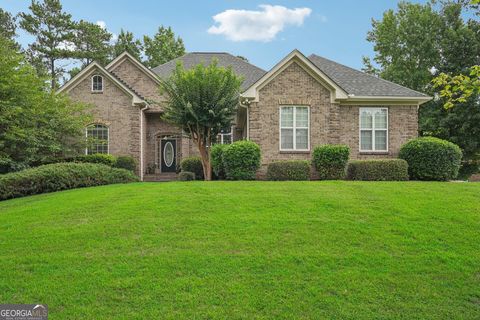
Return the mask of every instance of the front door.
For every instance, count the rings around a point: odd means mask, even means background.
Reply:
[[[174,139],[161,139],[160,147],[161,153],[161,172],[176,172],[176,140]]]

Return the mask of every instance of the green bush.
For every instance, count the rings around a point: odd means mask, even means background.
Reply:
[[[462,155],[461,149],[455,144],[447,141],[432,137],[424,137],[411,140],[402,146],[399,154],[399,158],[406,160],[408,164],[410,178],[416,180],[437,180],[442,181],[454,179],[457,177],[461,163]]]
[[[117,168],[125,169],[133,172],[136,170],[136,166],[137,164],[135,159],[131,156],[118,156],[114,164],[114,167]]]
[[[457,179],[463,180],[467,180],[474,174],[476,174],[480,172],[480,162],[477,160],[469,160],[471,161],[466,161],[462,162],[461,166],[458,173]]]
[[[181,171],[178,175],[178,180],[181,181],[191,181],[195,180],[195,174],[192,172],[185,171]]]
[[[380,160],[357,160],[348,162],[346,180],[352,180],[377,181],[404,181],[408,180],[408,165],[406,161],[401,159],[384,159]]]
[[[75,157],[74,161],[76,162],[87,163],[91,163],[102,164],[110,166],[114,166],[116,161],[116,157],[112,155],[108,154],[102,154],[96,153],[98,154],[83,155]]]
[[[118,183],[125,183],[138,181],[138,178],[131,172],[123,169],[113,168],[102,164],[82,163],[60,163],[46,165],[0,176],[0,200],[21,197],[30,195],[84,187],[94,186]]]
[[[223,162],[223,155],[224,151],[228,146],[229,145],[219,144],[214,144],[211,149],[211,155],[210,153],[211,160],[211,164],[213,171],[217,178],[222,179],[226,178],[225,177],[225,170]]]
[[[344,145],[323,145],[315,148],[313,152],[313,157],[312,161],[319,175],[320,179],[325,180],[330,180],[343,179],[345,175],[345,172],[349,157],[350,150],[348,146]]]
[[[309,161],[299,160],[293,160],[289,161],[281,161],[270,163],[267,168],[267,180],[277,181],[294,180],[298,181],[310,179],[310,165]]]
[[[192,172],[195,174],[195,178],[198,180],[203,180],[204,178],[203,168],[202,164],[201,159],[200,157],[187,157],[181,161],[180,168],[181,166],[181,171]]]
[[[261,155],[259,146],[253,142],[244,140],[232,143],[225,148],[223,154],[223,161],[226,178],[230,180],[255,180],[256,171],[260,168]]]

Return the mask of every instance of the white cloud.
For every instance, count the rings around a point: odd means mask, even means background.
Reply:
[[[106,30],[106,22],[101,20],[100,20],[96,22],[97,25],[103,29]]]
[[[312,10],[309,8],[301,8],[289,9],[283,6],[260,5],[258,11],[229,9],[218,14],[212,17],[216,24],[208,29],[208,34],[225,35],[229,40],[236,41],[246,41],[250,40],[267,42],[275,39],[276,35],[283,30],[285,26],[293,25],[294,26],[301,26],[306,18],[311,14]]]

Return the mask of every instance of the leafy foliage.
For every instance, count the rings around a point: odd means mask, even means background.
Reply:
[[[220,179],[224,179],[225,177],[225,169],[223,161],[223,154],[228,145],[222,144],[214,144],[211,149],[210,156],[211,160],[211,164],[214,174]]]
[[[183,41],[180,37],[176,37],[171,27],[167,27],[161,26],[153,37],[144,36],[144,46],[145,54],[147,58],[144,63],[147,67],[152,68],[176,58],[186,53]]]
[[[325,180],[330,180],[343,179],[348,161],[350,152],[349,147],[345,145],[330,145],[329,144],[316,147],[313,152],[313,157],[312,161],[315,167],[319,174],[320,179]]]
[[[132,156],[118,156],[115,161],[114,165],[112,165],[116,168],[119,168],[128,170],[133,172],[136,170],[137,164],[135,160]]]
[[[460,148],[451,142],[432,137],[424,137],[411,140],[402,146],[398,157],[407,161],[409,174],[411,179],[420,180],[440,180],[440,181],[453,179],[457,177],[461,165],[462,153]]]
[[[179,181],[191,181],[195,180],[195,173],[186,171],[183,171],[179,173],[178,178]]]
[[[480,65],[480,23],[471,12],[479,7],[471,6],[468,1],[432,1],[425,4],[415,4],[401,1],[396,11],[392,10],[386,11],[381,21],[374,20],[372,29],[366,38],[373,43],[375,52],[374,60],[378,65],[377,74],[381,77],[440,98],[422,105],[419,110],[419,127],[421,135],[438,137],[458,144],[464,151],[464,156],[469,159],[479,158],[480,152],[480,129],[478,125],[480,114],[479,94],[472,84],[475,80],[475,75],[470,74],[472,66]],[[441,75],[433,84],[432,81],[439,73]],[[450,102],[456,107],[452,108]],[[448,110],[444,109],[445,103]]]
[[[31,13],[20,13],[20,27],[30,34],[35,37],[35,40],[29,47],[37,58],[46,66],[49,71],[50,80],[52,89],[57,88],[59,78],[65,72],[65,68],[57,66],[57,61],[63,59],[73,56],[73,41],[75,36],[74,31],[74,24],[72,20],[71,15],[63,11],[62,6],[59,0],[43,0],[43,2],[32,0],[30,7]]]
[[[187,71],[179,63],[169,79],[161,80],[161,90],[168,98],[163,119],[180,127],[189,135],[197,146],[202,160],[206,180],[211,180],[212,174],[209,150],[222,128],[230,126],[239,101],[240,86],[242,81],[230,68],[225,69],[217,66],[217,62],[213,61],[209,66],[199,65]]]
[[[100,164],[80,163],[59,163],[57,164],[51,164],[4,175],[0,175],[0,200],[21,197],[30,195],[84,187],[103,185],[117,183],[125,183],[138,181],[138,179],[132,172],[122,169],[112,168],[108,166]]]
[[[83,155],[75,157],[74,160],[76,162],[87,163],[91,163],[102,164],[110,166],[114,166],[117,160],[117,158],[112,155],[108,154],[98,154],[100,153],[96,154]]]
[[[399,159],[384,159],[380,160],[355,160],[348,163],[346,176],[346,180],[380,181],[404,181],[409,179],[408,170],[408,164],[405,160]]]
[[[231,144],[226,147],[223,152],[223,161],[225,170],[226,178],[230,180],[255,180],[256,172],[260,167],[261,155],[260,148],[256,143],[244,140],[242,141],[238,141]]]
[[[282,181],[291,180],[295,181],[310,180],[310,165],[309,161],[301,160],[291,160],[289,161],[283,161],[273,162],[268,165],[267,170],[267,179],[274,181]]]
[[[181,166],[181,171],[192,172],[195,174],[195,178],[198,180],[202,180],[204,177],[204,173],[202,163],[202,161],[200,157],[187,157],[189,158],[185,158],[181,161],[180,168]]]
[[[121,54],[126,51],[138,60],[141,61],[141,54],[143,49],[141,41],[137,39],[135,39],[133,33],[128,31],[121,30],[117,40],[113,46],[112,50],[113,56],[112,58],[115,58]]]
[[[0,172],[15,171],[39,163],[43,163],[49,159],[68,156],[77,152],[84,145],[84,125],[91,118],[85,114],[87,106],[83,104],[74,102],[62,95],[56,95],[48,91],[44,79],[38,77],[33,67],[26,62],[24,57],[5,43],[11,41],[0,37],[0,99]]]

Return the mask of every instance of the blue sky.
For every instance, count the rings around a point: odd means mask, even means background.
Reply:
[[[379,19],[385,10],[397,7],[398,0],[318,0],[280,1],[226,0],[222,1],[204,0],[191,1],[103,0],[62,0],[63,8],[73,15],[74,19],[84,19],[92,22],[103,21],[110,32],[118,34],[121,28],[131,31],[139,38],[144,34],[152,35],[160,25],[171,26],[177,34],[183,38],[187,51],[224,51],[247,57],[252,63],[267,70],[296,47],[306,55],[314,53],[356,68],[361,68],[363,55],[373,55],[372,45],[366,41],[367,31],[371,29],[371,18]],[[13,13],[28,10],[30,0],[0,0],[0,7]],[[19,42],[26,44],[32,39],[20,31]],[[414,2],[427,2],[419,0]]]

